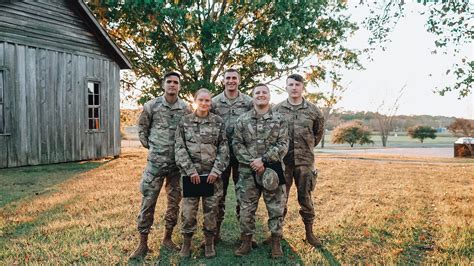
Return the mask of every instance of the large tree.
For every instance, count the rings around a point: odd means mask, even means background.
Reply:
[[[352,147],[357,143],[361,145],[366,144],[371,144],[375,143],[371,139],[371,131],[367,127],[363,126],[362,121],[358,120],[353,120],[340,125],[333,130],[332,137],[332,142],[336,144],[342,144],[347,142]]]
[[[217,92],[222,72],[229,67],[238,67],[242,77],[242,85],[244,92],[259,82],[270,82],[293,71],[304,71],[316,79],[326,80],[332,76],[337,83],[338,70],[322,68],[328,62],[337,69],[359,67],[358,52],[347,48],[343,44],[347,37],[356,30],[356,25],[352,23],[344,12],[347,8],[345,1],[314,0],[292,1],[272,1],[268,0],[256,1],[136,1],[97,1],[89,0],[89,5],[105,28],[133,63],[135,78],[146,78],[149,83],[145,85],[140,98],[140,103],[160,93],[159,84],[164,73],[170,70],[179,70],[183,76],[182,85],[182,95],[188,95],[203,86]],[[134,88],[134,83],[125,81],[129,88]]]
[[[410,137],[414,138],[419,139],[422,144],[424,140],[424,139],[428,138],[435,139],[436,137],[436,129],[433,128],[429,126],[418,125],[416,126],[410,127],[407,132]]]

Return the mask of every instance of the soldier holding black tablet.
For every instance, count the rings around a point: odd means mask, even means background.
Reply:
[[[191,253],[191,242],[193,234],[196,230],[198,205],[202,197],[203,213],[204,217],[205,253],[205,257],[214,257],[216,254],[214,246],[214,236],[216,232],[216,222],[217,214],[218,194],[215,190],[222,190],[222,181],[220,177],[222,173],[227,167],[229,160],[229,150],[225,130],[225,125],[223,119],[216,115],[209,112],[211,107],[211,93],[206,89],[199,89],[196,94],[194,101],[197,108],[194,113],[184,116],[179,123],[176,132],[175,154],[176,162],[180,169],[183,177],[182,223],[183,244],[180,254],[181,257],[189,257]],[[203,183],[212,184],[214,191],[210,196],[209,191]]]

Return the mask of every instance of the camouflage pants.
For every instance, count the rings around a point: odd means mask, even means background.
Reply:
[[[220,224],[224,220],[225,212],[225,202],[227,191],[231,175],[234,183],[236,196],[237,200],[236,209],[237,219],[239,219],[240,207],[238,196],[238,186],[236,185],[239,177],[239,164],[235,157],[231,156],[230,160],[229,165],[223,173],[222,172],[221,178],[223,183],[223,187],[222,194],[219,198],[218,211],[217,216],[217,220]]]
[[[283,212],[285,200],[285,192],[284,185],[279,186],[275,191],[268,191],[263,189],[259,189],[256,185],[252,174],[252,170],[247,166],[243,168],[241,164],[238,186],[240,187],[240,225],[242,233],[248,235],[255,235],[255,216],[260,197],[263,193],[263,197],[267,210],[269,219],[268,220],[268,225],[269,231],[273,234],[280,236],[282,235]]]
[[[143,196],[140,211],[137,220],[139,233],[148,234],[154,221],[154,216],[157,200],[163,185],[166,181],[165,187],[167,196],[167,207],[165,217],[165,227],[168,229],[173,229],[177,223],[179,210],[179,206],[181,199],[181,191],[179,170],[170,171],[166,177],[162,177],[158,168],[157,170],[149,161],[145,170],[144,170],[140,184],[140,190]]]
[[[312,224],[315,218],[315,212],[312,198],[311,194],[314,189],[316,182],[316,178],[313,173],[313,166],[309,165],[303,165],[299,166],[291,165],[285,165],[286,194],[285,206],[284,213],[285,218],[287,211],[287,204],[290,190],[294,180],[297,190],[297,197],[300,208],[299,212],[305,224]]]
[[[202,199],[203,217],[203,228],[204,234],[210,234],[214,235],[216,231],[216,226],[218,206],[219,195],[220,195],[219,191],[222,191],[222,179],[218,178],[214,184],[214,195],[210,197],[191,197],[183,198],[182,203],[182,213],[181,211],[182,226],[181,230],[182,234],[187,234],[196,232],[197,226],[197,214],[200,200]]]

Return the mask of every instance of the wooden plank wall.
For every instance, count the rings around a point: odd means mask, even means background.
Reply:
[[[38,47],[52,47],[75,52],[81,52],[105,56],[106,52],[82,20],[73,10],[71,4],[64,0],[60,1],[13,1],[9,3],[0,3],[0,41],[6,41],[15,40],[16,43]]]
[[[10,135],[9,137],[7,134],[4,134],[0,135],[0,168],[4,168],[8,166],[8,161],[9,139]],[[5,83],[4,86],[6,87],[9,81],[8,78],[9,69],[4,68],[5,56],[3,50],[4,52],[4,44],[0,42],[0,69],[3,70],[4,74]],[[9,107],[9,103],[5,103],[4,108],[4,112],[8,111]],[[7,133],[10,131],[8,124],[4,126]],[[8,92],[4,90],[4,97],[9,97]],[[2,122],[0,119],[0,123]]]
[[[99,158],[106,156],[112,156],[120,154],[119,81],[120,69],[116,63],[108,58],[91,55],[76,54],[4,42],[0,42],[0,65],[9,68],[5,96],[6,129],[12,136],[0,136],[0,154],[8,154],[8,167],[43,164]],[[101,81],[101,128],[99,132],[88,132],[87,115],[87,79]],[[0,162],[0,168],[6,166]]]

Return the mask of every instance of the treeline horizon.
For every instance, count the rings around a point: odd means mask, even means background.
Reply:
[[[393,118],[391,131],[400,132],[406,132],[408,128],[417,125],[421,125],[430,126],[434,128],[447,128],[458,117],[452,116],[443,116],[421,115],[395,115]],[[354,120],[361,120],[371,131],[379,131],[379,127],[376,112],[368,111],[335,110],[330,116],[326,124],[326,130],[332,130],[339,125],[346,122]],[[136,109],[124,108],[121,110],[121,114],[123,126],[130,126],[137,125],[135,121],[141,111],[141,108]]]
[[[435,128],[447,128],[457,117],[453,116],[413,115],[394,115],[392,121],[392,127],[389,131],[402,132],[406,132],[411,126],[420,125],[429,126]],[[330,116],[326,124],[326,129],[331,130],[343,123],[355,120],[361,120],[371,131],[379,131],[378,113],[370,111],[355,111],[345,110],[341,111],[335,110]]]

